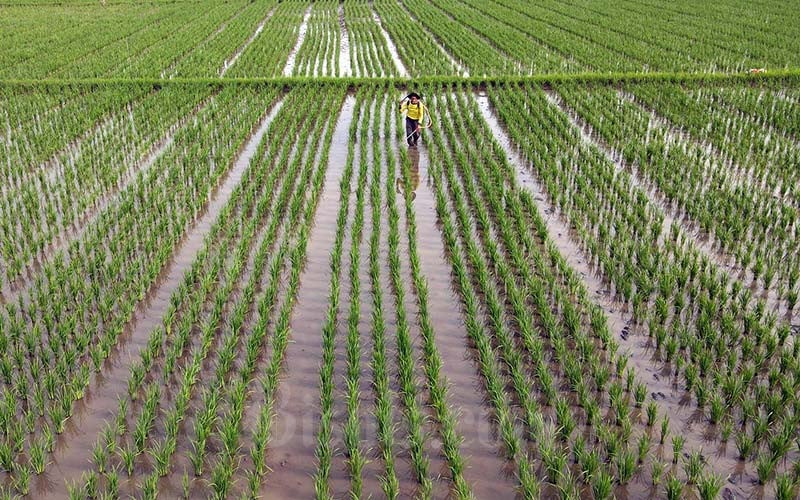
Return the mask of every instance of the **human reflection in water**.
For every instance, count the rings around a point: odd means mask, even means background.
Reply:
[[[420,154],[418,149],[414,148],[409,148],[407,152],[410,162],[410,167],[409,172],[411,187],[411,200],[414,200],[416,196],[416,190],[420,182],[420,173],[419,169],[420,159]],[[398,177],[396,181],[396,190],[398,194],[402,193],[404,190],[404,183],[402,178]]]

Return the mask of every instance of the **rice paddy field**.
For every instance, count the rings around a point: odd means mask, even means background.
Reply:
[[[771,0],[713,2],[637,0],[227,0],[0,0],[0,498],[332,498],[795,499],[800,490],[800,102],[800,3]],[[400,100],[411,91],[420,93],[428,113],[418,148],[408,147]]]

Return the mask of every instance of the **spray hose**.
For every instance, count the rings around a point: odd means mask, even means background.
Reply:
[[[421,122],[418,126],[418,129],[425,129],[429,128],[433,125],[433,121],[427,106],[420,102],[420,106],[423,113],[423,117],[427,117],[427,123],[423,125]],[[415,130],[410,134],[406,136],[405,140],[407,140],[418,131]],[[405,98],[401,102],[405,101]]]

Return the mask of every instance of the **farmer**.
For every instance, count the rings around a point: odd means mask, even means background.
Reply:
[[[413,92],[401,101],[400,112],[406,114],[406,139],[409,147],[416,147],[420,136],[420,127],[425,111],[425,106],[421,103],[419,94]]]

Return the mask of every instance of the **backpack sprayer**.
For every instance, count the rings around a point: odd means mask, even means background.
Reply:
[[[431,127],[433,123],[430,113],[426,105],[423,104],[421,100],[421,96],[413,91],[399,101],[398,108],[402,110],[402,105],[413,97],[417,97],[419,101],[419,106],[423,113],[423,117],[427,119],[427,123],[423,125],[422,123],[419,124],[418,129],[426,129]],[[406,136],[406,141],[417,132],[415,131]]]

